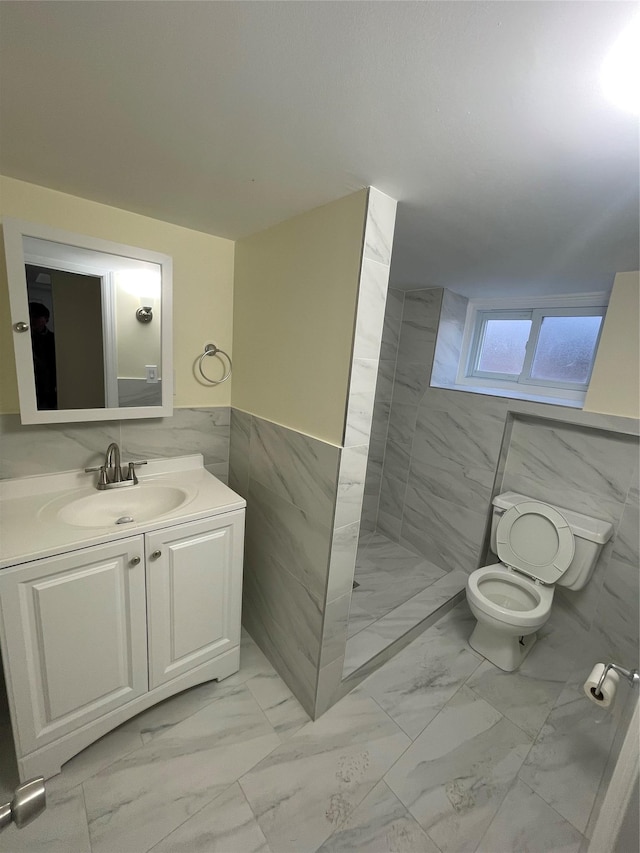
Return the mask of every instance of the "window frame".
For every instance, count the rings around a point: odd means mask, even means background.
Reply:
[[[478,393],[491,393],[492,389],[507,397],[510,390],[519,397],[526,396],[557,397],[559,405],[563,401],[574,403],[583,401],[590,381],[608,306],[608,293],[595,293],[582,295],[541,297],[533,299],[522,297],[510,299],[470,301],[468,307],[456,385],[478,388]],[[599,316],[603,318],[593,351],[587,383],[581,383],[538,379],[530,376],[544,318],[554,316]],[[506,374],[479,370],[477,366],[479,361],[486,322],[491,319],[530,319],[532,323],[520,374]],[[507,301],[510,307],[504,307]]]

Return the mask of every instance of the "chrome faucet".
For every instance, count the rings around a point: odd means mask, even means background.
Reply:
[[[113,442],[107,448],[104,467],[106,468],[107,472],[108,483],[112,484],[120,483],[124,480],[121,466],[120,457],[120,450],[117,443]]]
[[[123,474],[121,463],[120,450],[117,442],[112,442],[108,447],[106,453],[103,466],[85,468],[85,473],[95,472],[99,472],[99,476],[97,486],[97,490],[138,485],[138,480],[134,467],[147,464],[146,461],[133,461],[128,463],[128,468],[126,478]]]

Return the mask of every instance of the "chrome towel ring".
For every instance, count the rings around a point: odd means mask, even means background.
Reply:
[[[215,346],[215,344],[210,343],[205,346],[204,352],[200,356],[198,360],[198,369],[203,379],[210,385],[217,385],[222,383],[228,379],[232,371],[232,362],[230,356],[224,351]],[[228,368],[221,379],[217,380],[213,380],[206,376],[203,370],[203,360],[208,356],[216,356],[220,355],[225,357],[228,363]]]

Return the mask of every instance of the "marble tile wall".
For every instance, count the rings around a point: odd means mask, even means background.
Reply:
[[[380,348],[380,355],[373,412],[363,503],[360,523],[362,532],[372,532],[376,527],[381,491],[383,463],[389,423],[394,378],[395,374],[404,299],[403,291],[388,290]]]
[[[341,623],[347,621],[344,613],[346,589],[338,584],[339,567],[335,567],[332,602],[327,602],[328,570],[334,536],[333,528],[340,458],[340,448],[233,408],[231,415],[230,466],[229,485],[247,500],[243,608],[243,622],[308,713],[314,714],[319,667],[331,661]],[[357,522],[358,504],[348,516],[343,508],[345,523],[336,535],[333,559],[337,561],[342,547],[348,548],[353,521]]]
[[[205,465],[210,472],[226,482],[229,463],[229,436],[230,408],[225,406],[204,408],[174,409],[173,417],[165,418],[85,423],[31,425],[21,425],[19,416],[11,414],[0,415],[0,479],[59,472],[93,466],[102,462],[108,444],[113,441],[119,442],[124,459],[148,459],[202,453]]]
[[[637,665],[640,588],[639,561],[638,421],[632,419],[595,415],[570,408],[475,394],[428,386],[432,369],[440,385],[450,384],[454,376],[447,372],[446,358],[434,363],[435,335],[440,321],[452,334],[443,341],[449,355],[466,309],[465,301],[436,288],[405,293],[391,397],[381,419],[380,441],[386,429],[385,450],[375,447],[375,466],[382,460],[377,516],[366,523],[397,542],[418,552],[445,570],[472,572],[485,558],[492,495],[509,489],[614,523],[614,540],[605,547],[593,578],[584,590],[575,592],[558,589],[558,605],[565,607],[579,636],[573,661],[577,681],[584,680],[596,660],[613,660],[631,668]],[[621,719],[609,762],[612,767],[626,725]],[[388,399],[388,376],[378,380]],[[558,725],[563,725],[563,710],[558,710]],[[369,460],[368,479],[375,468]],[[554,733],[549,729],[550,750]],[[367,498],[373,504],[373,488]]]
[[[620,471],[632,471],[636,456],[627,435],[638,432],[638,423],[624,418],[591,415],[574,409],[429,387],[431,372],[439,370],[442,384],[447,378],[434,362],[438,325],[444,321],[445,330],[460,331],[467,301],[440,289],[425,289],[405,293],[382,467],[375,528],[404,546],[414,549],[446,570],[474,571],[482,557],[491,496],[500,485],[499,461],[509,447],[509,488],[519,487],[526,495],[534,488],[527,465],[545,465],[540,482],[553,473],[556,503],[587,512],[596,508],[617,519],[630,482],[612,482]],[[521,427],[509,436],[509,419],[531,417],[533,426],[524,433]],[[367,476],[370,483],[382,452],[376,446],[374,464],[370,461]],[[517,446],[524,454],[516,471],[515,464]],[[453,332],[444,342],[449,349],[455,345]],[[545,447],[549,456],[542,463],[539,457]],[[366,499],[374,504],[373,487]],[[578,485],[574,489],[567,484],[573,479]],[[576,426],[555,427],[556,422]],[[549,432],[555,437],[549,444]],[[611,473],[602,471],[610,465]]]
[[[510,490],[613,523],[614,539],[606,545],[590,583],[581,591],[571,591],[558,587],[557,592],[587,630],[593,629],[594,651],[614,659],[637,657],[638,639],[639,560],[638,533],[638,437],[604,430],[516,415],[513,422],[504,471],[501,478],[500,491]]]

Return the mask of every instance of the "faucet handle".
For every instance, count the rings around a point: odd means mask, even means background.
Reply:
[[[99,475],[97,487],[100,489],[106,487],[108,483],[106,467],[103,464],[102,466],[90,467],[84,469],[86,474],[87,473],[99,472]]]
[[[126,481],[133,481],[134,485],[138,483],[138,479],[135,472],[135,467],[138,466],[145,465],[148,463],[145,461],[132,461],[128,463],[128,469],[126,477]]]

